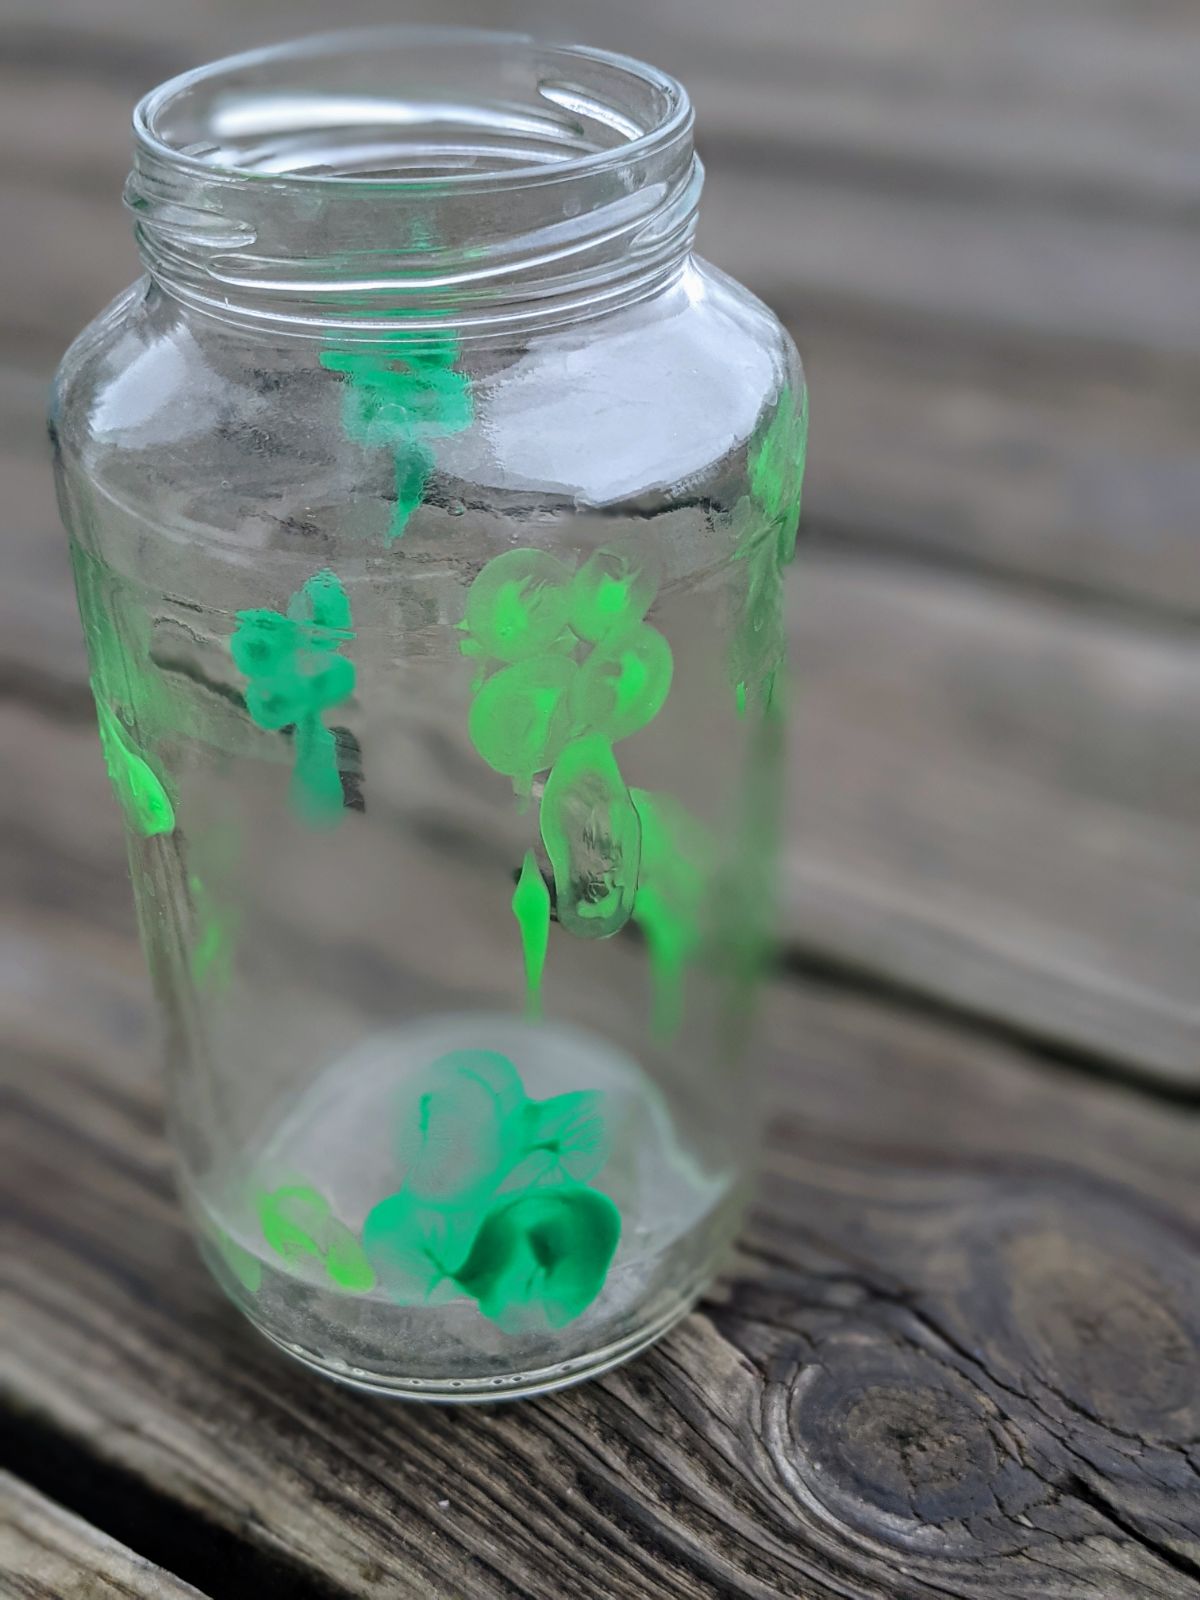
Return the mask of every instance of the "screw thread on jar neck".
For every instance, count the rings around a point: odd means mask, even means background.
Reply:
[[[516,35],[393,28],[327,36],[233,58],[172,80],[145,97],[135,113],[135,158],[126,191],[144,264],[163,289],[200,311],[293,334],[371,339],[399,319],[484,333],[525,324],[575,320],[646,295],[678,274],[691,248],[703,171],[692,146],[693,111],[677,82],[636,60],[578,47],[550,47]]]

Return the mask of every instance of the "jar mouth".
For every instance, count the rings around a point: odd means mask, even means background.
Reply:
[[[549,45],[516,33],[397,25],[319,35],[218,60],[170,79],[147,94],[136,107],[133,122],[139,156],[206,179],[246,183],[264,180],[305,189],[371,189],[402,193],[446,187],[456,192],[570,182],[648,158],[690,135],[694,115],[684,86],[668,75],[633,58],[584,46]]]
[[[691,246],[703,173],[692,146],[693,113],[686,91],[671,77],[630,58],[584,47],[550,45],[516,34],[398,26],[320,36],[227,59],[171,80],[145,97],[136,110],[134,164],[125,192],[143,260],[154,279],[177,298],[216,316],[316,334],[331,325],[369,337],[381,322],[419,318],[429,325],[492,327],[590,314],[653,290],[679,269]]]

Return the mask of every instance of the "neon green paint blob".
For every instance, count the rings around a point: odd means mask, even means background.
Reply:
[[[609,937],[626,924],[633,909],[640,855],[640,823],[607,738],[593,733],[566,746],[547,779],[541,802],[540,826],[543,842],[554,871],[559,923],[572,933],[587,938]]]
[[[146,838],[172,832],[175,826],[174,808],[164,786],[149,764],[136,750],[121,724],[94,690],[101,744],[108,775],[129,826]]]
[[[530,849],[525,855],[521,872],[512,900],[512,910],[520,929],[526,980],[526,1011],[531,1018],[541,1014],[541,983],[548,947],[551,905],[550,894],[537,864],[534,852]]]
[[[630,792],[642,826],[642,851],[634,918],[646,938],[655,987],[654,1026],[660,1038],[673,1035],[681,1022],[685,968],[702,943],[705,904],[711,879],[714,849],[706,830],[674,798],[636,789]]]
[[[313,575],[289,600],[286,615],[266,609],[242,610],[229,646],[236,666],[250,680],[244,699],[251,718],[266,731],[294,726],[294,765],[289,794],[294,811],[312,826],[330,826],[342,819],[344,801],[335,739],[321,720],[321,714],[348,699],[354,692],[356,677],[355,663],[336,653],[354,638],[349,600],[336,574],[327,568]]]
[[[456,1297],[460,1291],[453,1275],[465,1259],[483,1215],[467,1208],[435,1207],[403,1189],[379,1202],[368,1214],[363,1225],[363,1246],[380,1283],[390,1299],[401,1305],[438,1305]]]
[[[495,770],[527,785],[534,775],[552,766],[571,733],[570,691],[579,669],[574,662],[564,656],[548,655],[506,666],[486,681],[473,702],[468,721],[468,733],[480,757]]]
[[[599,1091],[575,1091],[540,1100],[527,1100],[520,1110],[520,1126],[517,1138],[522,1156],[509,1181],[515,1186],[570,1182],[585,1184],[597,1177],[609,1157],[610,1143],[602,1110],[603,1096]]]
[[[525,1100],[517,1068],[501,1053],[484,1050],[462,1050],[440,1057],[413,1083],[406,1085],[400,1100],[397,1154],[408,1193],[422,1202],[459,1207],[470,1206],[479,1195],[490,1196],[520,1154],[512,1117]]]
[[[569,570],[553,556],[541,550],[516,549],[496,557],[481,570],[468,592],[465,623],[479,652],[506,662],[523,661],[559,648],[567,619],[571,578]],[[564,642],[568,648],[573,642],[569,637]]]
[[[657,716],[669,693],[673,669],[672,653],[665,637],[650,625],[640,622],[627,629],[611,634],[593,649],[580,668],[571,694],[571,707],[576,729],[603,733],[612,743],[641,729]]]
[[[558,1329],[576,1318],[598,1297],[622,1231],[620,1214],[610,1198],[593,1189],[566,1185],[526,1193],[501,1201],[489,1212],[457,1277],[460,1286],[477,1299],[481,1312],[504,1327],[520,1328],[538,1322]]]
[[[375,1285],[375,1274],[360,1245],[348,1228],[332,1216],[328,1202],[319,1192],[305,1185],[293,1185],[256,1195],[256,1205],[264,1239],[269,1247],[293,1269],[301,1265],[306,1257],[320,1261],[330,1281],[347,1292],[365,1293]]]
[[[345,377],[341,422],[348,437],[366,449],[390,448],[395,454],[396,499],[385,538],[389,544],[402,536],[414,511],[421,504],[436,461],[428,441],[466,430],[474,419],[474,401],[469,377],[453,370],[460,353],[458,341],[451,336],[395,342],[383,351],[324,351],[320,357],[322,367]]]
[[[579,638],[596,643],[615,631],[626,629],[644,618],[656,595],[659,580],[644,561],[617,547],[609,546],[595,551],[571,581],[568,622]]]

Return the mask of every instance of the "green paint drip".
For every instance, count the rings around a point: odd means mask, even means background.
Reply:
[[[640,855],[640,823],[608,741],[596,733],[568,744],[555,764],[545,785],[540,808],[540,832],[555,875],[558,920],[568,931],[586,938],[605,938],[617,932],[632,915]]]
[[[198,987],[219,990],[228,986],[232,973],[232,960],[241,916],[235,908],[219,904],[209,892],[202,878],[197,874],[191,874],[188,881],[193,903],[197,932],[191,949],[190,968],[193,981]]]
[[[527,1097],[514,1064],[494,1051],[464,1050],[442,1057],[404,1091],[400,1108],[398,1151],[407,1175],[402,1189],[377,1203],[363,1223],[363,1247],[381,1286],[396,1303],[435,1305],[465,1292],[478,1300],[481,1312],[508,1330],[540,1323],[557,1328],[581,1313],[599,1294],[620,1233],[620,1216],[611,1199],[585,1186],[600,1174],[610,1152],[599,1091],[575,1091],[539,1101]]]
[[[137,752],[123,727],[93,687],[102,749],[109,778],[129,826],[145,838],[172,832],[175,826],[175,813],[166,789],[147,761]]]
[[[426,338],[423,342],[394,342],[383,350],[322,352],[320,362],[326,370],[341,374],[345,381],[341,423],[348,437],[366,449],[389,449],[394,453],[396,500],[385,537],[389,545],[403,536],[412,515],[422,502],[436,462],[429,441],[469,429],[474,419],[474,401],[469,377],[453,370],[460,355],[458,340],[451,336]]]
[[[702,942],[704,911],[712,871],[713,847],[706,830],[673,798],[635,789],[630,793],[642,825],[642,851],[634,918],[645,936],[655,984],[654,1027],[660,1038],[676,1033],[682,1019],[684,974]]]
[[[330,1281],[338,1288],[351,1293],[366,1293],[375,1285],[375,1274],[361,1246],[347,1227],[332,1216],[328,1201],[317,1191],[306,1185],[290,1185],[256,1195],[256,1206],[264,1239],[271,1250],[282,1258],[289,1268],[296,1269],[308,1258],[319,1261]]]
[[[541,1015],[541,985],[548,947],[551,903],[549,891],[544,881],[533,850],[527,850],[512,901],[512,909],[521,933],[526,983],[526,1012],[532,1019]]]
[[[344,804],[336,741],[321,719],[321,714],[348,699],[355,689],[355,663],[336,653],[354,638],[349,600],[337,576],[328,568],[315,574],[289,599],[286,615],[265,608],[238,612],[239,625],[229,643],[235,664],[250,682],[244,698],[250,717],[268,731],[294,726],[294,763],[289,795],[294,811],[312,826],[330,826],[342,819]]]

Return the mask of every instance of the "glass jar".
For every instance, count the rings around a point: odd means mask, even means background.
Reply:
[[[701,175],[685,91],[661,72],[622,57],[502,35],[395,29],[325,38],[223,61],[165,84],[139,105],[127,198],[147,274],[79,336],[60,368],[50,417],[105,759],[125,819],[142,937],[166,1025],[170,1127],[186,1203],[212,1271],[255,1325],[306,1363],[364,1388],[451,1401],[536,1392],[604,1370],[659,1336],[702,1292],[737,1224],[757,1132],[753,1066],[743,1051],[752,989],[769,939],[783,695],[782,571],[795,542],[806,429],[806,396],[795,347],[759,301],[691,253]]]

